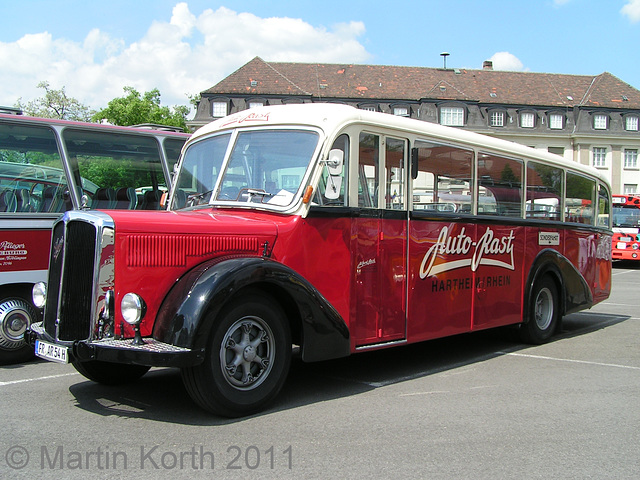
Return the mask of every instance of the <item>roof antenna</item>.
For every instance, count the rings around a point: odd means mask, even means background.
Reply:
[[[440,54],[443,58],[444,66],[445,71],[446,69],[446,58],[451,54],[447,52],[443,52]]]

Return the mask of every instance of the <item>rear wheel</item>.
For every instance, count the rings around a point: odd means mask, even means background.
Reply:
[[[37,315],[35,308],[31,304],[31,303],[20,297],[8,296],[0,299],[0,363],[5,364],[18,363],[26,361],[30,359],[34,356],[34,352],[33,348],[26,344],[23,337],[25,332],[35,320]]]
[[[72,362],[77,371],[90,380],[105,385],[117,385],[131,382],[136,380],[143,376],[150,368],[149,366],[123,364],[94,360],[83,362],[76,361]]]
[[[560,313],[559,312],[558,290],[555,283],[547,274],[535,283],[532,289],[530,298],[528,322],[520,326],[520,331],[522,340],[527,343],[540,344],[547,342],[553,334],[557,326]]]
[[[233,417],[246,415],[262,409],[276,397],[285,382],[291,359],[291,343],[289,326],[282,308],[270,297],[260,292],[252,291],[233,301],[224,309],[213,323],[213,329],[209,336],[204,362],[194,367],[184,368],[181,372],[186,389],[195,402],[206,410],[219,415]]]

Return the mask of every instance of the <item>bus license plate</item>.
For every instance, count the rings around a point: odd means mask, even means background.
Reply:
[[[40,340],[36,340],[35,350],[35,354],[40,357],[52,361],[62,363],[69,363],[68,348],[61,346],[44,342]]]

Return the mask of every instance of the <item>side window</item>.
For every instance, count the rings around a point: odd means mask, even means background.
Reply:
[[[456,213],[471,213],[472,183],[472,170],[473,152],[458,147],[422,140],[417,140],[412,151],[412,169],[414,178],[411,191],[414,211],[432,211]]]
[[[561,209],[563,194],[563,171],[558,168],[533,162],[529,162],[527,166],[527,187],[526,210],[526,217],[531,218],[560,221],[562,218]]]
[[[522,217],[522,189],[523,163],[517,160],[486,153],[480,153],[478,157],[477,175],[478,181],[477,201],[479,214],[485,214],[512,217]]]
[[[595,181],[574,173],[567,173],[565,206],[566,210],[565,221],[593,225],[593,209],[596,186]]]
[[[72,208],[71,200],[68,193],[67,182],[54,133],[50,128],[24,125],[13,123],[0,123],[0,213],[52,212],[59,213]]]
[[[379,177],[379,154],[380,136],[362,132],[359,136],[358,175],[358,206],[366,208],[378,208]]]
[[[314,199],[314,204],[325,206],[345,206],[345,194],[346,182],[345,175],[348,170],[349,160],[349,136],[346,134],[341,134],[334,142],[331,149],[339,149],[344,153],[342,169],[340,175],[329,175],[329,171],[327,167],[322,167],[322,173]],[[327,194],[327,190],[336,189],[339,191]]]
[[[609,193],[606,188],[602,185],[600,185],[598,191],[598,209],[597,226],[601,227],[610,228],[611,209],[611,205],[610,203],[611,199]]]
[[[167,187],[161,161],[160,145],[157,139],[153,137],[97,132],[72,128],[64,131],[63,135],[72,170],[78,185],[82,185],[83,194],[88,197],[90,207],[97,209],[156,209],[159,205],[157,200],[163,192],[167,192]]]
[[[386,138],[385,153],[385,177],[386,181],[385,202],[386,209],[406,210],[405,179],[405,157],[406,141],[392,138]]]

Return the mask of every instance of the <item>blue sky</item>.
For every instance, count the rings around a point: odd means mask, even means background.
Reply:
[[[607,71],[640,89],[640,0],[396,0],[392,1],[330,0],[317,1],[295,0],[134,0],[0,0],[0,105],[13,106],[19,98],[26,102],[42,95],[36,84],[47,80],[53,88],[65,88],[67,94],[96,109],[104,107],[110,99],[122,95],[125,84],[143,91],[159,88],[164,105],[188,104],[188,97],[210,87],[257,55],[268,61],[335,62],[442,67],[441,51],[449,52],[447,68],[481,68],[484,60],[493,59],[495,69],[592,75]]]

